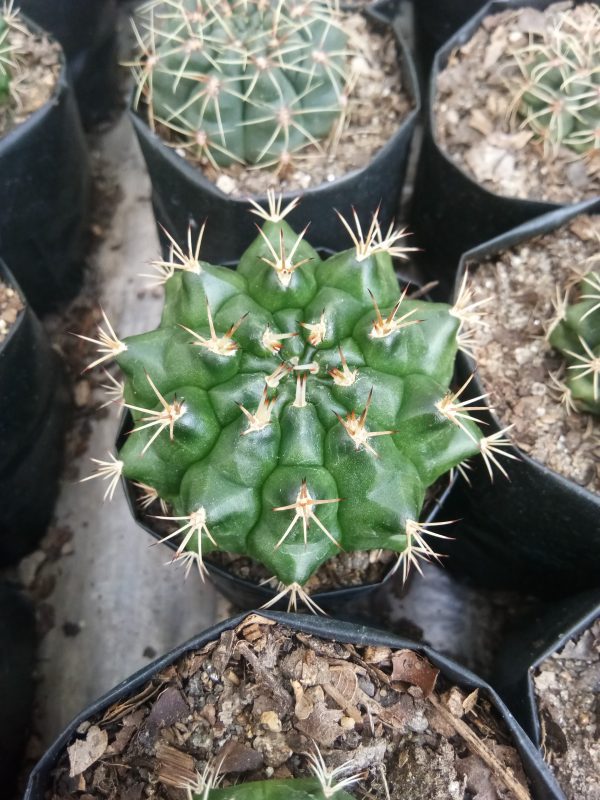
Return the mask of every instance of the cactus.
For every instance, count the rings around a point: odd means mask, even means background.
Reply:
[[[5,3],[0,12],[0,108],[7,105],[14,91],[14,74],[17,67],[15,47],[14,43],[11,39],[11,34],[18,25],[16,13],[13,10],[13,5],[12,0],[8,3]]]
[[[197,793],[192,793],[193,800],[354,800],[354,798],[342,789],[326,793],[317,779],[270,780],[241,784],[225,788],[212,789],[207,792]]]
[[[513,82],[515,97],[511,109],[523,118],[521,127],[529,127],[537,139],[542,140],[546,155],[555,155],[563,145],[581,154],[589,153],[600,148],[600,8],[590,3],[557,13],[544,33],[531,34],[529,45],[513,54],[521,77]]]
[[[388,549],[400,553],[404,571],[435,553],[425,537],[443,535],[419,523],[427,488],[464,460],[481,452],[490,473],[508,444],[503,431],[484,437],[472,413],[485,407],[461,398],[469,380],[458,392],[450,389],[457,350],[466,336],[463,324],[475,321],[481,301],[473,303],[467,289],[454,306],[414,299],[400,289],[391,257],[405,257],[401,230],[382,231],[375,215],[368,231],[363,232],[356,217],[356,231],[340,216],[352,238],[354,247],[324,260],[285,220],[287,212],[272,196],[269,211],[255,210],[264,220],[258,236],[242,256],[236,271],[208,264],[199,258],[200,237],[187,253],[173,242],[172,259],[157,263],[166,289],[161,325],[154,331],[119,340],[106,318],[97,340],[99,355],[91,367],[115,357],[125,378],[124,401],[135,424],[116,460],[98,462],[97,474],[107,479],[109,495],[122,475],[147,487],[146,502],[159,497],[172,508],[177,530],[164,539],[181,538],[176,555],[204,570],[203,555],[218,549],[251,556],[264,564],[283,585],[281,592],[294,596],[321,564],[341,551]]]
[[[346,91],[348,84],[346,38],[340,26],[340,14],[331,0],[181,0],[152,0],[143,7],[139,24],[134,26],[140,52],[137,60],[132,64],[138,87],[135,105],[144,97],[152,128],[156,121],[170,129],[178,147],[184,147],[189,157],[217,168],[234,163],[286,166],[295,151],[310,145],[320,147],[319,142],[326,137],[346,107]]]
[[[548,337],[551,345],[564,355],[567,363],[565,382],[554,381],[563,390],[566,408],[600,414],[600,270],[592,270],[585,274],[578,287],[576,300],[572,298],[573,291],[569,290],[557,305],[558,315],[552,326]]]

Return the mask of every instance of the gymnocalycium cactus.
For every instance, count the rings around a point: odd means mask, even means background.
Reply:
[[[140,52],[133,66],[138,87],[136,105],[142,96],[146,100],[151,127],[158,121],[172,130],[178,145],[184,147],[192,158],[208,162],[215,168],[237,163],[285,166],[294,152],[327,136],[346,107],[348,80],[346,37],[339,24],[340,16],[335,0],[153,0],[141,7],[139,27],[134,25]]]
[[[573,297],[573,291],[569,290],[558,305],[558,317],[548,336],[550,344],[564,355],[567,363],[566,376],[563,388],[567,409],[577,410],[600,414],[600,270],[591,270],[583,278],[576,292],[577,298]]]
[[[514,82],[516,94],[512,109],[523,118],[522,127],[529,127],[543,143],[546,154],[554,154],[564,145],[579,153],[589,153],[600,148],[600,10],[596,4],[588,3],[557,13],[555,21],[543,34],[531,34],[529,46],[513,54],[521,74],[521,79]]]
[[[202,234],[186,253],[173,242],[172,259],[158,264],[165,287],[165,305],[158,329],[120,341],[107,321],[97,340],[99,355],[91,367],[114,356],[125,377],[124,400],[135,422],[117,460],[98,461],[98,474],[109,480],[107,494],[112,494],[121,475],[146,487],[145,503],[158,497],[169,505],[178,530],[164,538],[182,537],[177,554],[202,570],[204,555],[217,549],[249,555],[264,564],[293,596],[324,561],[342,551],[387,549],[401,554],[404,572],[421,557],[435,556],[424,535],[442,536],[419,523],[427,488],[470,456],[481,452],[490,473],[507,443],[503,431],[484,437],[471,413],[483,407],[450,387],[457,348],[468,343],[464,323],[476,321],[479,305],[466,287],[455,306],[412,299],[399,286],[391,257],[404,257],[403,230],[382,231],[375,215],[368,232],[343,220],[355,246],[324,260],[284,219],[288,211],[272,195],[269,212],[255,208],[264,221],[257,237],[241,258],[236,271],[208,264],[199,258]]]
[[[16,53],[16,47],[13,41],[11,41],[11,33],[20,26],[17,19],[17,13],[13,9],[13,0],[4,4],[0,12],[0,107],[6,106],[14,92],[14,74],[17,68]]]

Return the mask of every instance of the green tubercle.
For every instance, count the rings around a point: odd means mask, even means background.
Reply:
[[[192,793],[193,800],[356,800],[343,789],[336,790],[332,794],[330,790],[324,790],[318,779],[314,778],[307,779],[273,780],[250,782],[226,788],[214,788],[205,793]]]
[[[480,452],[490,470],[508,442],[497,435],[485,438],[471,412],[481,409],[461,396],[467,385],[455,392],[450,387],[465,318],[476,316],[472,308],[413,299],[399,285],[391,256],[403,256],[402,231],[381,232],[376,216],[368,232],[350,229],[354,247],[325,260],[287,224],[272,198],[260,235],[244,254],[236,271],[204,263],[192,256],[175,259],[163,275],[166,290],[163,317],[158,329],[119,341],[107,320],[98,341],[101,361],[115,356],[124,376],[124,398],[133,418],[132,430],[114,463],[98,462],[100,474],[114,481],[120,474],[145,487],[144,503],[159,497],[168,507],[178,538],[178,555],[202,568],[205,554],[218,550],[247,555],[261,562],[283,586],[302,595],[302,586],[324,562],[343,551],[390,549],[401,555],[404,572],[419,559],[436,555],[425,537],[443,535],[419,523],[428,487],[464,460]]]
[[[559,318],[551,331],[549,338],[550,344],[564,355],[566,362],[566,367],[562,387],[567,407],[600,415],[600,270],[592,270],[585,275],[575,292],[568,292],[559,309]]]

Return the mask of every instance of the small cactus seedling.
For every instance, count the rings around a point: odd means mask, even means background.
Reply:
[[[512,108],[522,119],[522,127],[529,127],[538,139],[543,141],[545,153],[549,155],[556,154],[563,145],[579,153],[589,153],[600,148],[600,10],[596,4],[588,3],[557,13],[548,28],[542,33],[531,34],[529,45],[513,54],[522,78],[514,81],[515,97]]]
[[[15,80],[18,64],[18,58],[17,47],[14,42],[13,31],[23,28],[18,20],[17,13],[13,9],[13,1],[4,4],[0,12],[0,108],[7,105],[15,92]]]
[[[143,5],[138,23],[134,25],[140,57],[132,64],[138,87],[136,105],[143,96],[152,128],[157,121],[170,129],[177,143],[193,159],[211,164],[215,169],[234,163],[286,166],[294,152],[311,144],[318,147],[345,110],[348,86],[346,38],[334,0],[153,0]]]
[[[499,433],[485,438],[472,414],[483,407],[462,397],[468,383],[456,392],[449,388],[465,322],[476,320],[480,309],[463,293],[454,307],[412,298],[399,285],[391,257],[404,257],[403,230],[382,231],[375,216],[367,232],[344,222],[353,240],[353,248],[324,259],[284,219],[287,212],[272,199],[270,211],[255,210],[264,223],[235,271],[203,262],[191,241],[188,254],[174,245],[172,260],[157,263],[165,288],[165,305],[158,329],[120,341],[106,322],[99,335],[97,364],[114,356],[124,375],[124,401],[133,418],[132,430],[115,461],[98,461],[98,474],[109,480],[109,494],[121,474],[168,504],[176,530],[165,539],[179,538],[178,556],[203,568],[204,555],[216,549],[248,555],[262,562],[292,596],[302,595],[302,586],[322,563],[341,551],[387,549],[401,554],[405,568],[435,554],[425,538],[442,534],[419,522],[427,488],[466,459],[480,452],[490,470],[508,443]]]
[[[549,343],[564,355],[567,363],[565,381],[558,384],[563,391],[567,408],[600,414],[600,269],[587,271],[576,290],[571,288],[557,306],[558,316],[549,333]]]

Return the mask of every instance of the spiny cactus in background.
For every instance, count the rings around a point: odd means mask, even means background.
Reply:
[[[543,143],[546,155],[554,155],[564,145],[579,153],[589,153],[600,148],[600,7],[590,3],[556,13],[544,34],[530,34],[529,45],[513,54],[522,77],[514,82],[515,97],[511,111],[523,118],[521,127],[529,127]]]
[[[135,423],[116,460],[100,462],[98,472],[113,490],[121,474],[149,488],[150,496],[168,502],[177,531],[164,538],[181,537],[177,555],[202,568],[205,554],[218,549],[248,555],[263,563],[294,598],[321,564],[341,551],[388,549],[400,553],[404,568],[435,554],[425,537],[443,535],[419,523],[427,488],[468,457],[481,453],[490,472],[508,442],[501,432],[484,437],[471,413],[483,407],[461,397],[468,382],[457,393],[449,388],[465,322],[475,320],[479,307],[464,292],[455,306],[414,299],[400,289],[391,257],[405,257],[404,230],[381,231],[376,214],[367,232],[343,220],[355,246],[324,260],[284,219],[289,210],[271,198],[271,210],[254,212],[264,218],[259,234],[241,258],[236,272],[199,259],[199,242],[186,253],[174,244],[171,260],[158,263],[165,286],[165,304],[159,329],[120,341],[110,326],[100,329],[98,363],[114,356],[125,377],[124,399]]]
[[[18,21],[17,13],[14,9],[12,0],[11,0],[2,6],[0,13],[0,107],[7,105],[14,91],[14,80],[17,67],[17,58],[16,47],[12,39],[11,34],[22,26]]]
[[[570,289],[557,305],[558,316],[548,336],[550,344],[564,355],[567,363],[563,382],[554,377],[555,383],[562,389],[564,401],[568,410],[577,410],[600,414],[600,269],[588,271],[577,288]]]
[[[172,130],[177,146],[185,148],[189,156],[217,168],[234,163],[286,166],[294,152],[311,144],[318,147],[345,110],[349,81],[346,42],[335,0],[152,0],[142,7],[138,24],[134,24],[140,55],[132,65],[138,86],[136,104],[144,97],[152,127],[158,122]]]

